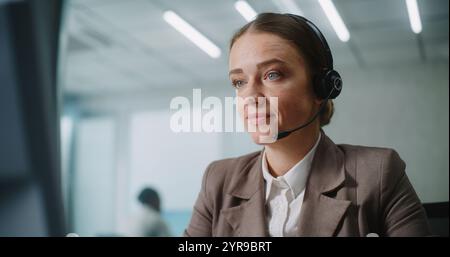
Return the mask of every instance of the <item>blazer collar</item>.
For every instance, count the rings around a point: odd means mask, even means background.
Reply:
[[[351,201],[335,199],[329,194],[337,190],[344,185],[345,179],[345,173],[344,156],[341,150],[321,131],[321,138],[312,162],[310,171],[306,186],[304,199],[301,211],[299,224],[300,236],[331,236],[335,234],[337,228]],[[268,236],[266,221],[265,200],[265,186],[262,171],[262,150],[259,155],[250,161],[242,171],[240,176],[235,185],[231,187],[230,195],[234,197],[242,200],[239,205],[229,208],[224,209],[220,212],[227,217],[226,218],[235,231],[236,235],[245,236]]]
[[[250,199],[257,192],[264,189],[264,181],[262,171],[262,150],[257,156],[257,157],[252,159],[246,166],[241,173],[239,179],[235,185],[232,189],[229,194],[236,197],[243,199]]]
[[[351,201],[336,198],[333,193],[343,186],[344,186],[346,181],[345,158],[343,153],[321,129],[322,137],[315,155],[313,161],[305,192],[303,203],[300,216],[300,236],[331,236],[336,235],[336,231],[338,226],[351,203]]]
[[[333,191],[342,186],[345,181],[345,173],[344,156],[342,152],[326,134],[321,130],[322,136],[313,159],[311,167],[310,175],[308,179],[308,183],[309,189],[318,193],[328,193]]]
[[[261,153],[248,164],[243,170],[240,175],[241,176],[235,185],[229,193],[232,196],[241,200],[239,205],[221,210],[221,214],[225,216],[227,220],[233,228],[235,236],[259,236],[261,237],[269,235],[266,224],[265,195],[265,186],[262,171],[262,150]]]

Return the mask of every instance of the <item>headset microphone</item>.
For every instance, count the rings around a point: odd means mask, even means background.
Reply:
[[[318,111],[305,123],[301,125],[296,128],[289,130],[283,131],[278,133],[277,136],[276,140],[279,140],[290,135],[290,134],[307,126],[313,122],[323,110],[335,89],[334,86],[332,90],[330,93],[322,102],[320,106]],[[340,84],[339,88],[342,88],[342,83],[340,80]]]
[[[312,32],[321,44],[327,59],[327,63],[320,73],[315,75],[313,81],[313,86],[315,93],[319,98],[324,99],[321,104],[318,111],[305,123],[293,129],[289,130],[283,131],[277,134],[276,140],[284,138],[288,136],[292,133],[301,129],[307,126],[313,122],[323,110],[330,99],[335,99],[341,92],[343,83],[341,78],[338,72],[333,69],[333,59],[331,53],[331,51],[325,38],[318,28],[311,22],[304,17],[292,14],[285,14],[295,20],[301,26],[306,26],[307,29]]]

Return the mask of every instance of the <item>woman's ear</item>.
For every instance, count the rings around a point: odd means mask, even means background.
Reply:
[[[324,100],[325,99],[320,98],[315,94],[313,95],[315,95],[314,99],[314,103],[319,106]]]
[[[322,102],[323,104],[324,99],[321,99],[317,97],[316,98],[314,101],[316,110],[317,110],[318,112],[321,107]]]
[[[310,84],[311,86],[312,93],[314,98],[314,102],[316,105],[320,105],[322,103],[323,99],[318,96],[316,92],[315,86],[318,86],[316,85],[315,84],[313,79],[312,79]]]

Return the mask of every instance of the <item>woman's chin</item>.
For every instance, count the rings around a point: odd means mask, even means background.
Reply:
[[[250,135],[255,144],[262,145],[270,144],[276,141],[274,136],[269,132],[268,133],[256,132],[249,132]]]

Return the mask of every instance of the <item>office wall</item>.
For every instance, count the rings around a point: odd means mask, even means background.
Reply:
[[[116,204],[115,193],[117,189],[115,182],[115,176],[116,172],[115,167],[115,135],[116,125],[114,119],[102,116],[96,117],[91,117],[80,120],[75,127],[77,134],[75,141],[76,146],[74,155],[75,159],[72,181],[70,181],[73,195],[71,210],[73,210],[73,232],[83,236],[115,235],[115,208]]]
[[[406,163],[406,171],[421,200],[425,202],[448,201],[449,161],[449,133],[449,78],[448,63],[427,63],[415,65],[384,67],[361,70],[344,70],[343,75],[345,79],[344,91],[336,102],[336,112],[332,122],[325,130],[336,143],[345,143],[395,148]]]

